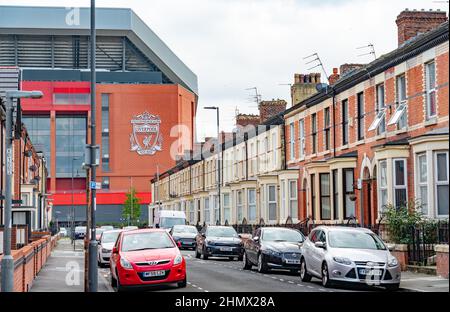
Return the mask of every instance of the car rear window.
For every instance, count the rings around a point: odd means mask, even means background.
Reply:
[[[122,251],[126,252],[129,251],[143,250],[152,249],[157,249],[174,248],[175,246],[169,236],[166,232],[146,232],[142,233],[136,233],[124,235],[122,243]]]

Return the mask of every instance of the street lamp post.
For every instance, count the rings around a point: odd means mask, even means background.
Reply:
[[[72,243],[75,251],[74,227],[75,223],[75,218],[74,199],[74,161],[79,159],[79,157],[74,157],[72,158],[71,167],[71,179],[72,197],[71,216],[71,233]],[[78,176],[78,169],[77,171],[77,178]]]
[[[222,223],[221,214],[221,146],[220,133],[219,112],[219,107],[211,106],[209,107],[204,107],[204,109],[212,110],[216,110],[217,133],[217,150],[216,148],[217,154],[217,182],[218,202],[218,220],[220,225]]]
[[[91,160],[91,165],[90,169],[91,177],[91,181],[96,181],[96,159],[97,155],[96,142],[96,41],[95,8],[95,0],[91,0],[90,17],[91,29],[91,33],[90,37],[91,41],[90,48],[90,68],[91,80],[90,84],[91,98],[91,142],[90,146]],[[97,292],[98,290],[97,250],[96,227],[95,212],[96,214],[96,188],[91,188],[91,200],[90,219],[91,229],[88,253],[89,258],[88,265],[88,281],[89,285],[88,290],[90,292]]]
[[[12,211],[12,189],[13,159],[12,143],[13,139],[12,131],[13,125],[13,112],[14,110],[13,99],[28,98],[37,99],[42,97],[43,95],[41,91],[15,91],[6,91],[6,136],[5,140],[6,154],[5,195],[4,222],[3,245],[3,257],[1,261],[2,272],[1,285],[1,292],[13,292],[13,287],[14,261],[11,252]]]

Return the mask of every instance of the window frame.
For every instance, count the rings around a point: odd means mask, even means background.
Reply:
[[[341,122],[342,130],[342,145],[347,145],[349,142],[349,128],[348,103],[348,99],[344,99],[341,104],[341,112],[342,124]]]
[[[407,108],[407,101],[406,78],[406,74],[404,73],[397,76],[395,82],[395,87],[396,101],[395,105],[396,109],[394,113],[389,121],[387,125],[391,125],[396,124],[397,131],[399,130],[407,128],[406,112]],[[403,84],[398,81],[403,79],[404,83]]]
[[[315,208],[316,204],[315,201],[316,197],[315,192],[315,174],[313,173],[314,174],[310,174],[310,191],[311,205],[312,219],[315,220]]]
[[[328,172],[326,173],[319,173],[319,184],[320,208],[320,219],[323,220],[331,220],[332,218],[331,196],[331,180],[330,173]],[[324,216],[323,203],[323,199],[325,199],[328,198],[329,202],[329,218],[325,218]],[[328,176],[328,195],[324,195],[324,193],[322,187],[322,179],[324,176]]]
[[[278,207],[277,200],[277,185],[275,184],[267,184],[267,205],[267,211],[268,221],[276,221],[277,219],[277,211]],[[273,205],[275,205],[275,218],[273,219],[271,219],[270,214],[271,203]],[[274,199],[272,202],[270,199],[270,189],[273,188],[274,190]]]
[[[295,127],[294,122],[291,122],[289,126],[290,126],[290,143],[289,141],[290,147],[290,160],[295,160],[295,136],[294,131],[295,133]]]
[[[325,107],[324,110],[324,143],[325,149],[326,151],[330,150],[331,146],[331,122],[330,107]]]
[[[312,154],[316,154],[317,152],[317,113],[313,113],[311,116],[311,128],[312,146]]]
[[[344,214],[343,216],[345,220],[351,216],[347,216],[347,211],[349,207],[347,207],[347,196],[354,195],[355,195],[354,182],[355,184],[355,172],[354,168],[343,168],[342,171],[343,175],[342,173],[343,184],[342,182],[344,199],[343,202],[343,209]],[[352,185],[351,191],[347,192],[347,181],[346,176],[347,178],[346,172],[348,172],[349,171],[353,172],[352,173]],[[355,201],[353,201],[355,210],[353,216],[354,217],[356,217],[356,206]]]
[[[305,122],[304,118],[303,118],[299,120],[299,157],[300,159],[304,159],[305,157]]]
[[[248,221],[255,221],[257,220],[257,216],[256,201],[257,203],[256,194],[256,189],[254,188],[251,188],[247,189],[247,213]],[[250,192],[254,192],[254,201],[252,204],[250,201]],[[252,220],[251,216],[251,212],[253,206],[254,213],[254,217]]]
[[[417,175],[416,188],[417,196],[416,196],[420,201],[421,206],[422,204],[422,213],[424,213],[424,215],[430,215],[430,209],[428,199],[428,195],[425,199],[426,213],[424,212],[423,205],[423,199],[421,195],[423,193],[421,192],[422,188],[425,188],[425,193],[428,194],[428,169],[427,165],[428,159],[427,154],[426,152],[422,152],[417,154],[416,155],[416,169]],[[422,167],[420,162],[422,157],[424,157],[425,161],[425,166],[426,170],[425,175],[425,181],[421,180],[422,173],[421,171]]]
[[[332,172],[332,176],[333,182],[332,180],[333,194],[333,204],[332,211],[333,213],[332,218],[335,220],[339,219],[339,174],[338,169],[333,169]]]
[[[357,99],[357,133],[358,141],[363,140],[364,140],[365,136],[365,123],[364,116],[365,118],[364,107],[364,92],[359,92],[356,97]]]
[[[426,120],[429,120],[434,118],[437,117],[437,112],[436,91],[436,65],[435,60],[431,60],[425,64],[425,81],[426,113]],[[433,64],[434,70],[434,75],[433,79],[434,81],[434,85],[431,89],[430,84],[429,65]],[[431,94],[435,95],[434,96],[434,113],[432,116],[430,113],[430,104]]]
[[[290,215],[292,219],[298,219],[298,181],[294,179],[290,179],[289,181],[288,179],[288,193],[289,207],[288,205],[289,211],[289,217]],[[292,196],[291,188],[291,184],[294,183],[295,185],[294,190],[295,188],[295,196]],[[293,212],[293,207],[295,207],[295,214],[291,213]],[[295,201],[296,205],[294,206],[293,204]]]
[[[438,191],[438,186],[442,186],[449,185],[449,151],[441,150],[443,151],[435,151],[433,152],[434,174],[435,175],[434,180],[434,195],[436,199],[435,208],[435,215],[439,218],[447,217],[448,219],[449,214],[439,214]],[[444,181],[439,181],[438,179],[438,175],[439,171],[437,159],[438,154],[445,154],[447,162],[446,163],[446,180]]]
[[[404,189],[405,191],[405,195],[406,201],[404,204],[406,205],[408,201],[408,185],[407,176],[408,178],[407,171],[407,159],[405,158],[393,158],[392,160],[393,176],[392,186],[393,192],[393,203],[396,208],[400,208],[397,205],[396,190],[400,190]],[[404,174],[403,172],[404,185],[397,185],[397,180],[396,182],[397,174],[395,169],[396,167],[396,162],[403,162],[404,166]]]

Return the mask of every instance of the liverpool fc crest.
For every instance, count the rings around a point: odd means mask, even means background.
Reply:
[[[162,136],[160,133],[160,125],[161,121],[159,117],[151,114],[147,112],[142,113],[142,114],[134,116],[131,122],[133,131],[130,135],[130,139],[131,151],[136,151],[140,155],[154,155],[158,151],[162,151]]]

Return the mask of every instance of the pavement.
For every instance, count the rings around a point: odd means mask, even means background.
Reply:
[[[325,288],[321,286],[320,280],[314,278],[308,283],[301,282],[299,275],[286,271],[271,271],[265,274],[258,273],[255,267],[250,270],[243,270],[241,261],[232,261],[228,259],[212,258],[208,260],[196,259],[193,251],[182,251],[187,263],[187,276],[188,284],[186,288],[179,288],[175,285],[156,286],[149,289],[150,291],[187,292],[279,292],[337,292],[380,291],[382,288],[374,288],[339,285],[334,288]],[[75,252],[68,238],[59,241],[57,248],[53,251],[51,256],[33,284],[31,291],[36,292],[83,292],[84,254],[82,247],[82,241],[78,241]],[[449,280],[434,276],[411,272],[402,272],[402,282],[399,291],[428,292],[449,292]],[[99,268],[99,291],[104,292],[115,291],[109,284],[109,268]]]
[[[46,263],[37,276],[30,290],[32,292],[84,292],[84,259],[83,240],[77,240],[76,242],[75,251],[70,239],[64,238],[59,240],[57,246],[52,252]],[[101,292],[109,292],[113,291],[108,282],[103,275],[99,274],[98,283],[98,290]]]

